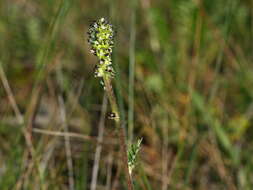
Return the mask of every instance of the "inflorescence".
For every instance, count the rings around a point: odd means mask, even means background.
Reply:
[[[98,57],[99,61],[95,68],[95,77],[105,77],[109,76],[110,77],[114,77],[115,72],[112,66],[112,61],[111,57],[112,53],[112,49],[114,44],[113,37],[114,39],[114,31],[112,25],[108,23],[108,21],[104,18],[102,18],[97,21],[93,22],[90,26],[88,33],[89,37],[88,38],[88,43],[90,44],[91,48],[91,53]]]

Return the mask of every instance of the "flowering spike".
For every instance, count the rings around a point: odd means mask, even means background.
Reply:
[[[113,77],[115,73],[114,72],[113,68],[110,66],[112,63],[111,55],[114,42],[113,43],[114,31],[112,25],[108,23],[108,21],[104,18],[100,18],[100,19],[92,23],[87,33],[88,33],[88,43],[90,44],[91,48],[91,53],[98,57],[99,61],[99,65],[98,63],[97,66],[95,73],[95,77],[104,77],[104,75],[108,75],[109,77]]]

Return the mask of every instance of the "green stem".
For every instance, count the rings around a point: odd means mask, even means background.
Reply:
[[[119,115],[118,107],[117,105],[115,96],[113,90],[111,79],[110,77],[105,75],[103,78],[105,86],[105,89],[110,103],[112,112],[114,113],[116,117],[114,119],[118,132],[118,134],[121,150],[122,148],[122,153],[124,164],[124,168],[127,179],[128,190],[133,190],[133,186],[132,179],[129,172],[128,163],[127,149],[126,136],[123,126],[121,125],[121,121]]]

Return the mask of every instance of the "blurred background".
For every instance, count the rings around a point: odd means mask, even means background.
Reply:
[[[14,189],[18,190],[57,189],[96,190],[127,189],[114,123],[106,117],[110,111],[100,80],[94,77],[94,68],[97,63],[96,57],[91,54],[87,42],[87,30],[92,21],[102,17],[107,18],[114,26],[117,31],[113,53],[113,62],[116,73],[114,88],[129,143],[133,143],[142,137],[143,141],[138,157],[138,162],[133,174],[135,190],[206,190],[238,189],[245,190],[253,190],[253,132],[252,128],[253,114],[253,1],[248,0],[122,0],[1,0],[0,6],[0,190]]]

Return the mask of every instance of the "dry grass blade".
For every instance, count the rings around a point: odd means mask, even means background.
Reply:
[[[71,149],[70,139],[69,136],[64,136],[65,142],[66,155],[68,168],[69,185],[69,189],[72,190],[74,190],[75,189],[74,184],[74,176],[73,163]],[[68,130],[68,125],[66,121],[66,111],[64,101],[62,97],[60,95],[59,98],[60,114],[64,131],[66,133],[68,133],[69,129]]]
[[[90,189],[92,190],[96,190],[97,183],[97,179],[99,167],[100,155],[101,155],[102,147],[103,138],[105,125],[104,126],[105,121],[105,117],[107,108],[107,100],[106,95],[104,95],[103,102],[102,106],[100,119],[98,129],[98,143],[96,148],[95,155],[92,172],[92,176]]]

